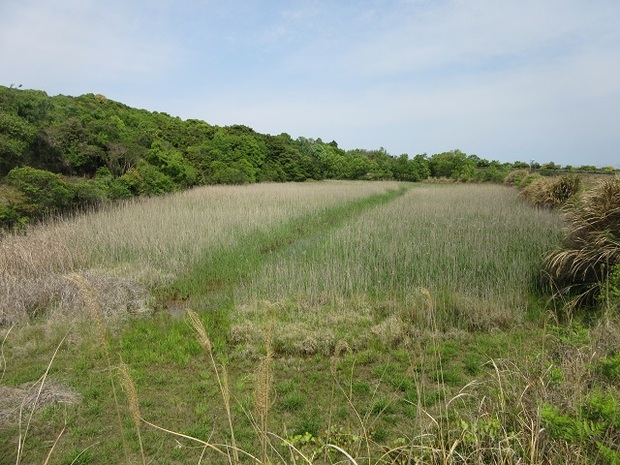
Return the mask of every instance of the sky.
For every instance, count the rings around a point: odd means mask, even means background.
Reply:
[[[131,106],[222,126],[242,123],[261,133],[336,141],[341,148],[385,149],[393,155],[433,154],[455,149],[491,160],[554,162],[563,165],[620,166],[620,0],[105,0],[0,0],[0,85],[43,90],[50,95],[101,94]]]

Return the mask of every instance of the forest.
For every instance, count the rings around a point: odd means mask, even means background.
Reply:
[[[389,154],[384,148],[343,150],[336,141],[324,142],[320,138],[292,137],[285,133],[277,135],[261,134],[244,125],[219,126],[195,119],[184,120],[161,112],[136,109],[97,94],[88,94],[76,97],[60,95],[51,97],[43,91],[0,86],[0,230],[15,229],[42,217],[136,196],[153,196],[207,184],[248,184],[258,182],[295,182],[324,179],[421,181],[430,178],[444,178],[461,181],[501,182],[512,168],[532,168],[525,162],[503,163],[488,160],[456,150],[431,155]],[[537,164],[533,167],[556,171],[561,167],[551,162],[544,165]]]

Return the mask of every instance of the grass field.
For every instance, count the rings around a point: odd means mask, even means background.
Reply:
[[[385,183],[324,182],[318,183],[201,188],[174,196],[144,200],[34,228],[25,235],[4,238],[0,244],[0,297],[2,310],[0,376],[0,464],[9,463],[265,463],[480,463],[615,463],[617,434],[614,380],[620,361],[614,358],[616,322],[608,317],[590,328],[559,324],[540,292],[542,256],[560,241],[562,222],[558,213],[526,207],[511,188],[487,185],[432,185]]]

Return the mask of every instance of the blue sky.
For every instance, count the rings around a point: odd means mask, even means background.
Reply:
[[[195,117],[216,125],[245,124],[260,132],[336,140],[343,149],[384,147],[390,154],[431,154],[458,148],[469,154],[502,161],[529,160],[567,164],[620,165],[620,0],[364,0],[360,1],[296,0],[2,0],[0,4],[0,84],[45,90],[49,95],[98,93],[135,107],[164,112],[186,119]]]

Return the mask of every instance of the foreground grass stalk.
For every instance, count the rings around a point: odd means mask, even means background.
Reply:
[[[110,349],[105,320],[103,314],[95,288],[92,285],[85,277],[77,273],[71,273],[64,277],[76,285],[81,293],[90,316],[94,319],[99,342],[103,350],[109,379],[113,395],[119,430],[122,439],[123,449],[126,461],[130,464],[129,454],[125,436],[116,386],[114,379],[115,377],[110,356]]]
[[[21,431],[22,422],[23,404],[20,409],[19,422],[19,426],[20,432],[18,442],[16,465],[20,465],[23,457],[24,447],[33,417],[35,411],[37,407],[46,381],[53,362],[56,356],[67,336],[64,336],[56,348],[48,364],[45,372],[39,381],[40,383],[34,403],[32,407],[23,433]]]
[[[208,356],[215,374],[226,411],[231,439],[231,448],[233,455],[233,459],[235,464],[239,463],[238,448],[237,448],[233,424],[233,420],[230,403],[230,393],[228,383],[228,374],[225,366],[222,366],[222,374],[220,375],[213,353],[213,349],[211,341],[203,324],[198,314],[194,311],[188,310],[186,314],[194,331],[195,331],[199,342]]]
[[[0,383],[3,381],[6,371],[7,364],[6,359],[4,353],[4,347],[7,340],[10,334],[14,327],[15,326],[11,326],[6,333],[0,345],[0,360],[1,368]]]
[[[128,368],[125,363],[121,362],[119,369],[123,386],[124,386],[129,405],[130,412],[135,426],[139,444],[141,457],[143,465],[146,465],[146,460],[141,433],[140,422],[141,416],[136,388],[129,374]]]
[[[265,355],[261,360],[255,375],[255,406],[259,421],[259,436],[261,444],[262,459],[264,464],[268,463],[268,434],[267,423],[270,405],[270,393],[272,382],[272,378],[271,365],[273,356],[271,343],[272,333],[271,324],[268,324],[265,333]]]
[[[47,465],[48,464],[57,445],[66,430],[66,423],[65,425],[56,438],[46,457],[45,461],[43,465]]]

